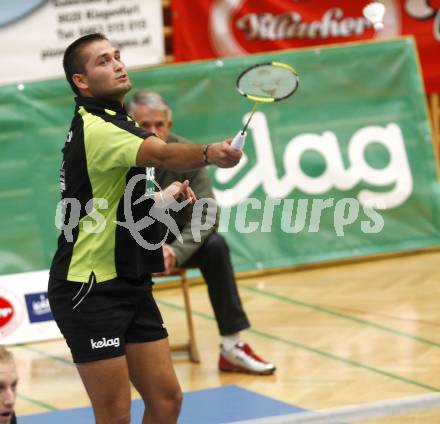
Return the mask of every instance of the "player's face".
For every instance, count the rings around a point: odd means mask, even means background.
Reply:
[[[108,40],[97,40],[85,46],[82,51],[86,70],[84,74],[77,74],[81,76],[79,87],[82,91],[84,96],[88,96],[113,100],[122,101],[126,93],[131,89],[132,85],[129,78],[124,64],[121,60],[120,53]]]
[[[0,424],[8,424],[12,421],[13,414],[16,398],[16,390],[18,378],[17,375],[16,367],[13,361],[8,361],[4,363],[0,363]]]
[[[167,142],[168,137],[172,124],[169,120],[167,111],[155,110],[151,109],[146,106],[142,105],[137,105],[133,113],[133,117],[138,124],[144,129],[148,131],[154,132],[158,137]]]

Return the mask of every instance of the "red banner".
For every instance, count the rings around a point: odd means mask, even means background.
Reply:
[[[174,52],[176,61],[203,59],[317,45],[321,45],[411,34],[416,38],[422,65],[427,92],[440,92],[440,0],[383,0],[386,10],[383,30],[377,33],[371,24],[362,14],[362,9],[369,1],[365,0],[207,0],[173,0]]]

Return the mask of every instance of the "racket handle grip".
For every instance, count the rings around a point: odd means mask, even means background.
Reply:
[[[243,146],[244,146],[247,134],[247,132],[242,133],[241,129],[233,139],[231,145],[231,147],[239,150],[242,150]]]

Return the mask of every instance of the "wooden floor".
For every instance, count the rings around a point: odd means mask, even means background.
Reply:
[[[188,391],[234,384],[268,396],[312,410],[401,398],[440,390],[440,252],[422,254],[245,279],[238,282],[242,299],[253,326],[244,336],[260,355],[275,363],[278,369],[274,376],[262,377],[234,374],[221,374],[216,370],[220,339],[204,285],[191,287],[192,306],[195,312],[195,324],[202,363],[198,365],[193,364],[183,355],[175,355],[175,367],[183,390]],[[18,363],[20,379],[17,409],[18,415],[90,405],[63,340],[12,347]],[[184,341],[186,330],[180,289],[157,290],[156,297],[173,341]],[[384,423],[440,423],[440,410],[427,414],[412,415],[405,418],[378,420],[373,422]]]

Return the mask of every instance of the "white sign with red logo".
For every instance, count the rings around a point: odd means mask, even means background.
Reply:
[[[2,339],[14,333],[23,321],[24,311],[22,303],[17,295],[13,292],[2,287],[0,287],[0,336]]]
[[[55,322],[53,321],[47,297],[47,287],[49,275],[48,271],[32,272],[0,276],[0,344],[5,345],[31,342],[61,338],[62,336]]]

